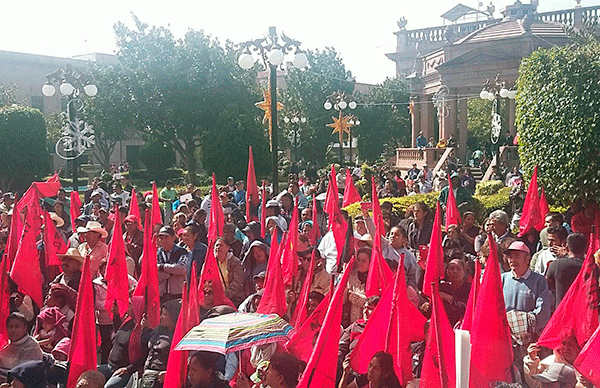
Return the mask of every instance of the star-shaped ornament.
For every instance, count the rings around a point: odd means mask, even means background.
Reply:
[[[271,109],[271,98],[270,89],[262,90],[264,100],[255,104],[255,106],[264,111],[264,114],[262,122],[264,124],[268,122],[270,148],[272,149],[272,144],[271,140],[272,136],[271,131],[272,133],[271,122],[272,118]],[[285,106],[277,101],[277,110],[280,110]]]
[[[335,122],[325,125],[334,129],[331,134],[339,133],[339,141],[342,145],[344,133],[350,133],[350,128],[356,124],[350,123],[349,124],[350,116],[343,116],[340,110],[339,118],[331,117]]]

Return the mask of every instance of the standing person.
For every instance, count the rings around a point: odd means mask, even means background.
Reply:
[[[416,139],[416,147],[420,149],[428,147],[427,146],[427,139],[424,135],[422,131],[421,131]]]
[[[171,226],[164,226],[159,230],[157,238],[159,247],[157,253],[158,274],[160,298],[162,303],[175,299],[181,298],[186,274],[186,258],[187,250],[175,243],[175,232]]]
[[[405,177],[405,180],[412,180],[412,181],[416,180],[420,172],[420,171],[417,167],[417,163],[413,163],[411,169],[409,169]]]
[[[128,204],[130,197],[130,193],[126,191],[124,191],[122,185],[116,182],[113,186],[113,192],[110,196],[111,202],[113,206],[116,202],[120,201],[120,203],[124,205]]]
[[[533,255],[531,266],[534,271],[545,276],[550,264],[558,258],[566,257],[568,252],[566,246],[567,239],[569,235],[566,229],[562,226],[552,226],[547,229],[547,233],[548,247],[544,248]]]
[[[587,239],[582,233],[573,233],[567,237],[566,242],[568,253],[568,257],[562,258],[558,258],[550,263],[546,273],[546,278],[550,289],[554,294],[557,308],[582,268],[585,257],[587,246]]]
[[[97,275],[100,264],[102,260],[107,258],[109,253],[107,244],[100,239],[106,239],[108,236],[108,232],[103,228],[99,222],[93,221],[89,221],[84,228],[77,228],[77,232],[84,241],[78,248],[79,251],[83,257],[89,257],[90,261],[90,269],[93,276]]]
[[[173,216],[173,202],[177,200],[178,196],[177,191],[173,189],[173,183],[171,180],[167,180],[164,188],[160,191],[159,196],[159,201],[164,202],[165,212],[165,224],[170,223]]]
[[[233,201],[241,210],[242,208],[245,210],[246,201],[245,198],[246,193],[245,188],[245,182],[241,180],[236,182],[236,189],[233,193]]]

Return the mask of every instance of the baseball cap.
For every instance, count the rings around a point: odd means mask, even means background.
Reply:
[[[505,252],[516,251],[524,252],[530,255],[530,250],[524,242],[518,240],[513,242]]]
[[[175,234],[174,230],[171,226],[167,225],[162,227],[161,227],[158,233],[158,235],[165,235],[174,236]]]
[[[567,365],[559,363],[553,363],[543,372],[541,374],[533,375],[533,378],[544,383],[553,383],[557,382],[562,383],[562,387],[570,388],[574,388],[577,382],[576,375],[574,369]]]

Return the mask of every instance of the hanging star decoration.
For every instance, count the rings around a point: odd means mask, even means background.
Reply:
[[[271,110],[271,98],[270,89],[262,90],[264,100],[255,104],[255,106],[264,111],[264,114],[262,122],[264,124],[268,122],[270,148],[272,149],[272,145],[271,140],[272,136],[271,131],[272,131],[271,124],[272,117]],[[285,106],[277,101],[277,110],[280,110]]]
[[[344,133],[350,133],[350,128],[356,124],[349,123],[350,116],[343,116],[340,110],[339,118],[331,117],[335,122],[325,125],[334,129],[331,134],[339,133],[339,141],[341,145],[343,142]]]

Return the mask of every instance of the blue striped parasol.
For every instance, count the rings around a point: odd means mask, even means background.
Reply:
[[[263,314],[237,312],[203,320],[198,326],[190,330],[174,349],[177,350],[199,350],[210,351],[225,354],[245,349],[255,345],[287,341],[293,327],[276,314],[267,315]]]

